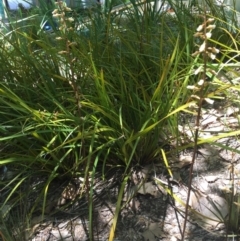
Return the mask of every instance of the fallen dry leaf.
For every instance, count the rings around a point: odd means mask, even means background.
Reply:
[[[201,126],[205,126],[211,123],[214,123],[217,119],[219,117],[211,115],[208,114],[203,116],[203,120],[201,122]]]
[[[180,156],[179,161],[177,161],[175,162],[173,167],[180,168],[182,168],[186,166],[191,164],[192,162],[192,156],[182,156],[184,155]]]
[[[147,230],[143,232],[142,236],[143,236],[145,241],[156,241],[156,240],[154,235],[151,231]]]
[[[190,200],[190,204],[195,211],[193,214],[196,219],[196,220],[201,221],[201,225],[202,224],[206,227],[211,226],[215,227],[216,226],[220,223],[222,223],[227,216],[228,214],[228,205],[227,201],[223,198],[219,196],[215,195],[204,195],[198,192],[191,192]]]
[[[162,230],[159,223],[150,223],[148,227],[149,228],[145,230],[142,235],[143,236],[145,241],[155,241],[157,236],[157,238],[161,238],[165,237],[165,235]]]
[[[140,205],[139,199],[138,201],[136,198],[132,198],[129,203],[129,208],[130,208],[135,212],[139,211]]]
[[[222,115],[229,116],[233,115],[234,114],[239,112],[239,108],[229,107],[228,108],[222,111]]]
[[[155,197],[159,195],[159,191],[156,185],[155,186],[152,182],[148,182],[146,183],[145,183],[142,185],[141,186],[138,190],[138,193],[145,195],[148,194],[155,196]]]
[[[160,238],[163,233],[161,228],[160,227],[159,223],[150,223],[149,227],[148,228],[156,237]]]

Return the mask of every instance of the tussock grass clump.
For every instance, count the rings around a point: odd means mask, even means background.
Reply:
[[[194,52],[195,44],[192,30],[197,21],[185,21],[187,17],[193,20],[190,9],[180,6],[175,7],[176,18],[166,12],[156,11],[146,3],[138,5],[133,2],[131,8],[127,7],[117,11],[111,11],[113,5],[103,10],[89,11],[86,17],[79,16],[75,11],[67,7],[63,2],[59,1],[57,7],[52,13],[58,23],[57,30],[49,35],[38,28],[44,24],[44,20],[38,25],[33,24],[40,16],[32,16],[27,19],[34,19],[28,26],[35,29],[34,34],[27,28],[13,25],[10,32],[2,36],[0,48],[0,62],[2,77],[0,85],[1,134],[0,141],[1,157],[0,164],[7,167],[13,174],[10,179],[0,181],[6,190],[2,206],[23,203],[25,196],[15,196],[26,183],[27,179],[40,176],[45,178],[39,187],[39,196],[35,199],[31,208],[26,207],[24,214],[30,219],[37,206],[41,205],[41,211],[44,215],[48,190],[52,180],[70,180],[76,177],[83,178],[89,201],[89,219],[91,224],[93,205],[93,186],[96,173],[101,173],[103,180],[109,170],[121,169],[122,177],[114,220],[109,239],[113,240],[116,225],[121,207],[122,196],[133,166],[165,161],[167,166],[164,147],[175,142],[175,154],[181,143],[178,130],[178,113],[186,111],[196,101],[191,99],[187,86],[196,82],[195,67],[203,60],[189,54]],[[92,226],[90,225],[89,231],[92,238]]]
[[[39,195],[33,208],[27,211],[33,213],[36,206],[41,205],[44,214],[47,191],[53,179],[70,179],[74,177],[83,177],[87,188],[93,188],[87,179],[94,180],[95,173],[100,171],[103,177],[109,169],[122,169],[123,184],[121,190],[123,190],[129,175],[131,167],[161,160],[162,147],[177,138],[177,113],[185,108],[187,96],[186,86],[188,82],[191,66],[187,65],[177,33],[173,35],[168,31],[169,36],[164,36],[163,29],[168,26],[169,22],[163,22],[169,17],[162,15],[153,15],[153,10],[141,14],[138,7],[124,11],[124,18],[129,24],[122,27],[115,24],[110,11],[104,14],[92,13],[87,20],[80,21],[77,15],[66,16],[71,11],[60,4],[59,8],[52,13],[58,18],[59,30],[55,32],[50,41],[46,34],[40,34],[34,39],[26,29],[18,28],[12,30],[11,34],[2,37],[4,42],[0,50],[3,81],[0,85],[1,125],[1,164],[6,166],[17,175],[6,187],[6,197],[4,204],[13,202],[14,195],[25,182],[27,175],[46,176],[47,180],[39,190]],[[83,34],[83,29],[88,30],[88,34]],[[169,43],[165,45],[165,38],[169,39]],[[119,193],[119,201],[123,192]],[[89,206],[90,217],[92,210]],[[71,25],[72,21],[78,25]]]

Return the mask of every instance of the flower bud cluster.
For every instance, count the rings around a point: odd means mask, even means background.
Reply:
[[[202,24],[198,26],[197,31],[194,35],[194,37],[197,37],[203,40],[203,42],[199,47],[198,51],[194,52],[192,56],[196,56],[201,53],[205,54],[213,60],[216,58],[216,54],[218,54],[220,50],[214,47],[208,47],[207,44],[207,40],[211,38],[212,36],[212,30],[216,28],[216,25],[212,24],[214,21],[214,19],[213,18],[209,18]]]
[[[71,8],[67,7],[66,3],[63,1],[57,1],[56,3],[55,1],[56,8],[52,13],[53,17],[58,19],[59,25],[59,30],[65,33],[65,32],[73,30],[74,29],[70,26],[73,21],[74,23],[74,18],[65,16],[68,15],[65,13],[73,11],[72,10]]]
[[[192,56],[196,56],[200,54],[202,54],[204,58],[205,64],[206,65],[201,65],[196,69],[194,71],[194,75],[200,75],[200,79],[195,85],[191,85],[187,86],[187,89],[192,90],[193,94],[191,95],[192,99],[194,99],[198,101],[204,100],[208,103],[212,105],[214,101],[208,98],[202,96],[201,92],[205,87],[205,86],[209,84],[205,81],[206,79],[206,72],[211,70],[207,69],[206,63],[208,59],[209,58],[213,60],[216,58],[216,54],[220,53],[219,52],[218,48],[208,46],[209,39],[212,37],[212,30],[216,28],[217,27],[213,24],[212,24],[214,21],[213,17],[208,19],[204,20],[203,24],[199,25],[197,29],[197,31],[194,35],[194,37],[200,38],[201,41],[202,39],[202,44],[201,44],[196,52],[192,54]]]

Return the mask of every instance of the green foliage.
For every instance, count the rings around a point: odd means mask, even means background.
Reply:
[[[105,148],[115,150],[109,152],[119,165],[128,166],[133,158],[135,163],[147,162],[155,159],[158,152],[159,133],[167,132],[168,122],[176,122],[176,110],[180,105],[177,100],[180,88],[184,89],[184,73],[188,73],[190,68],[184,65],[184,54],[179,46],[179,39],[177,34],[168,45],[169,50],[164,50],[165,46],[162,40],[162,26],[153,26],[153,20],[149,19],[147,15],[139,19],[134,20],[135,15],[129,12],[125,20],[134,23],[127,28],[118,28],[114,25],[111,13],[106,16],[94,15],[87,24],[90,36],[84,36],[80,33],[67,31],[58,33],[61,40],[54,40],[55,46],[41,36],[36,40],[27,29],[20,29],[12,32],[13,38],[5,37],[1,52],[3,79],[1,85],[2,121],[2,129],[5,135],[1,139],[8,147],[3,146],[3,153],[8,156],[7,148],[14,147],[15,152],[10,155],[22,154],[30,142],[31,149],[29,154],[41,161],[52,160],[45,167],[55,165],[65,154],[68,161],[68,167],[73,168],[73,163],[83,161],[89,153],[89,148],[92,144],[92,135],[97,135],[94,139],[94,156]],[[157,22],[163,21],[168,16],[159,16]],[[65,174],[64,160],[60,166]],[[179,102],[184,103],[184,94]],[[183,82],[179,83],[179,72]],[[140,16],[136,8],[136,15]]]
[[[0,54],[0,71],[2,78],[0,85],[0,146],[1,154],[0,165],[5,165],[16,173],[10,182],[2,180],[0,185],[6,185],[6,199],[3,204],[23,202],[21,198],[17,199],[14,194],[19,192],[28,177],[39,175],[45,176],[46,180],[39,189],[40,194],[31,210],[26,209],[25,213],[33,213],[37,203],[41,203],[43,213],[50,183],[55,179],[70,179],[77,176],[84,177],[87,187],[90,192],[89,199],[93,197],[93,182],[89,188],[87,180],[90,176],[92,181],[99,170],[104,178],[108,170],[116,167],[122,170],[122,180],[113,227],[111,231],[111,238],[113,238],[116,224],[121,207],[121,200],[131,167],[165,159],[164,163],[168,165],[163,149],[173,141],[179,142],[178,123],[178,113],[186,110],[192,103],[187,86],[195,81],[194,69],[202,60],[191,56],[195,48],[193,35],[200,20],[192,16],[190,9],[179,5],[174,5],[176,17],[164,12],[156,11],[149,2],[138,5],[134,1],[131,6],[125,5],[118,11],[111,11],[115,3],[101,11],[97,9],[90,11],[83,17],[59,3],[56,13],[59,30],[49,34],[40,29],[50,17],[48,7],[42,19],[36,14],[25,18],[20,24],[12,22],[10,31],[1,37]],[[89,219],[92,220],[92,202],[89,202]]]

